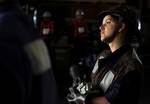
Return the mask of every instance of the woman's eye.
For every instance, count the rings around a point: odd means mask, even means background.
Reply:
[[[110,21],[106,21],[106,24],[110,24],[112,22]]]

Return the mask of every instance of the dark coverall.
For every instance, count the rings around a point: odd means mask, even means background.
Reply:
[[[143,66],[135,50],[129,45],[123,45],[123,46],[112,53],[108,51],[105,51],[101,53],[97,61],[98,68],[95,67],[92,72],[92,79],[93,89],[97,92],[95,93],[89,94],[86,99],[87,104],[91,104],[91,99],[95,98],[99,96],[105,96],[106,98],[110,103],[111,104],[139,104],[139,100],[141,88],[142,87],[143,75]]]

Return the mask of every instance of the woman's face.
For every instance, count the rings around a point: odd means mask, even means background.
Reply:
[[[110,15],[106,15],[103,19],[102,24],[99,28],[100,30],[100,38],[102,42],[107,42],[105,43],[111,42],[111,41],[113,37],[116,32],[117,30],[118,32],[118,25],[116,20]]]

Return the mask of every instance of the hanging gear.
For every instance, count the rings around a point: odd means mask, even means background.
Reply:
[[[40,32],[44,40],[51,40],[52,36],[53,38],[54,26],[54,21],[52,20],[51,19],[52,14],[50,12],[46,11],[47,12],[44,12],[42,16],[43,18],[40,24]]]

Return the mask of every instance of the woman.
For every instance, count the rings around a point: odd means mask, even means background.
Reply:
[[[138,29],[138,25],[136,13],[133,9],[126,6],[118,6],[118,7],[105,11],[101,13],[99,18],[101,24],[99,28],[100,30],[100,37],[101,41],[107,43],[110,49],[110,50],[105,51],[100,54],[92,72],[92,81],[93,89],[95,93],[89,94],[86,98],[85,103],[90,104],[138,104],[138,99],[139,97],[142,79],[143,67],[141,62],[135,50],[131,45],[132,43],[131,38],[139,33]]]

